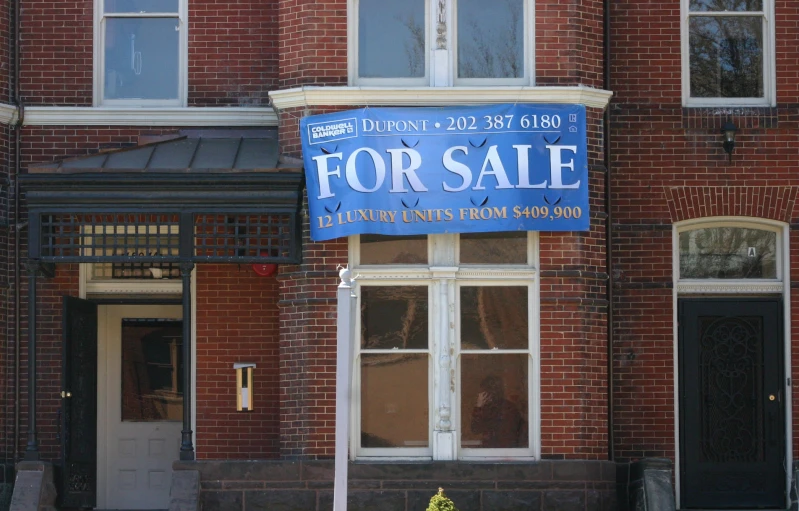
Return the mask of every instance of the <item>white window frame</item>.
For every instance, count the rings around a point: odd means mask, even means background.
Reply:
[[[678,301],[681,296],[725,296],[746,295],[781,296],[783,307],[783,330],[784,373],[787,380],[792,376],[791,347],[791,321],[790,236],[789,226],[783,222],[749,217],[708,217],[682,221],[674,224],[672,231],[672,265],[673,291],[672,295],[673,367],[673,386],[675,467],[680,467],[680,370],[679,351],[679,324]],[[736,227],[769,231],[777,234],[776,263],[777,273],[775,279],[680,279],[680,261],[679,234],[685,231],[716,227]],[[791,384],[784,387],[785,397],[785,459],[791,459],[793,448],[793,401]],[[675,470],[675,486],[676,508],[680,509],[681,489],[681,470]],[[785,488],[791,488],[793,471],[786,470]],[[790,505],[789,495],[786,491],[786,506]]]
[[[458,264],[460,240],[457,234],[427,235],[428,264],[418,265],[360,265],[360,236],[349,237],[350,267],[357,283],[355,287],[356,301],[353,335],[354,355],[350,443],[350,459],[422,459],[445,460],[470,459],[480,460],[503,459],[529,460],[540,459],[540,380],[539,317],[538,234],[530,231],[527,235],[527,263],[502,265],[488,264]],[[428,414],[429,442],[427,447],[389,448],[361,448],[360,312],[361,290],[364,286],[388,286],[392,285],[413,286],[422,285],[428,287],[428,350],[407,350],[428,353]],[[479,350],[460,350],[460,289],[464,286],[525,286],[528,290],[528,350],[501,350],[502,354],[528,354],[528,434],[529,444],[527,448],[497,449],[461,448],[460,432],[461,355],[485,353]],[[442,414],[449,411],[450,429],[438,429]],[[391,350],[368,350],[369,353],[398,353]]]
[[[175,13],[120,13],[106,14],[104,10],[104,0],[94,0],[94,37],[93,52],[94,68],[93,77],[93,107],[183,107],[187,106],[188,83],[188,0],[178,0],[179,4],[177,16],[179,27],[178,91],[177,98],[161,100],[141,99],[104,99],[105,67],[105,27],[107,18],[175,18]]]
[[[775,45],[775,15],[774,0],[763,0],[764,4],[762,14],[755,11],[741,12],[690,12],[690,0],[681,0],[681,39],[682,61],[682,86],[683,106],[691,107],[742,106],[758,107],[767,106],[776,106]],[[763,19],[763,97],[759,98],[699,98],[691,97],[690,84],[690,18],[697,16],[711,16],[748,17],[761,15]]]
[[[358,9],[360,0],[348,0],[348,64],[349,86],[376,86],[391,87],[414,86],[424,87],[479,86],[533,86],[535,77],[535,0],[524,0],[524,36],[523,49],[524,75],[520,78],[457,78],[457,18],[455,13],[457,0],[425,0],[426,39],[425,76],[418,78],[360,78],[358,72],[359,22]],[[439,39],[442,39],[443,47],[439,48]]]

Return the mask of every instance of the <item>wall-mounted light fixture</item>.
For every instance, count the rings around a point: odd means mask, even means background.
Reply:
[[[237,384],[236,399],[236,407],[237,411],[251,411],[253,408],[253,371],[256,366],[256,363],[234,363],[233,367],[236,371],[236,380]]]
[[[728,154],[729,162],[732,158],[732,153],[735,147],[735,140],[737,128],[733,123],[728,121],[722,126],[721,131],[723,135],[723,147],[724,151]]]

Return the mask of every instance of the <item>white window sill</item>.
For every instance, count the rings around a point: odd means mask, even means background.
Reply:
[[[366,106],[370,105],[393,106],[430,106],[511,103],[539,103],[582,104],[588,107],[603,109],[608,105],[613,92],[583,86],[563,87],[500,86],[488,87],[412,87],[398,88],[376,87],[339,87],[306,86],[297,88],[269,92],[269,95],[275,108],[279,110],[302,107],[319,106]]]
[[[23,124],[27,126],[73,125],[134,126],[255,126],[265,127],[278,125],[276,112],[270,107],[75,107],[53,106],[31,106],[25,108]],[[15,124],[18,119],[18,110],[14,106],[0,104],[0,124]]]

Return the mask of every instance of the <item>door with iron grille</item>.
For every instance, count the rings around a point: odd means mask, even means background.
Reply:
[[[783,346],[781,320],[781,300],[775,299],[740,298],[720,299],[680,299],[679,304],[680,398],[680,435],[681,507],[699,509],[784,508],[786,481],[784,462],[785,451]]]
[[[78,508],[95,507],[97,487],[97,357],[98,350],[97,337],[97,305],[89,301],[71,297],[64,297],[63,308],[63,345],[61,407],[62,467],[58,493],[61,506]]]

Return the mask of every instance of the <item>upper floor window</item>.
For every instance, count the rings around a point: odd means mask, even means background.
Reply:
[[[186,0],[95,0],[95,39],[98,43],[95,49],[95,105],[142,106],[183,106],[185,102],[186,48]]]
[[[353,83],[361,85],[529,85],[532,81],[532,41],[533,25],[532,0],[499,0],[486,9],[482,0],[454,0],[449,4],[443,0],[350,0],[350,69]]]
[[[745,106],[772,105],[774,100],[774,53],[773,0],[683,0],[683,92],[686,106],[736,105]]]

